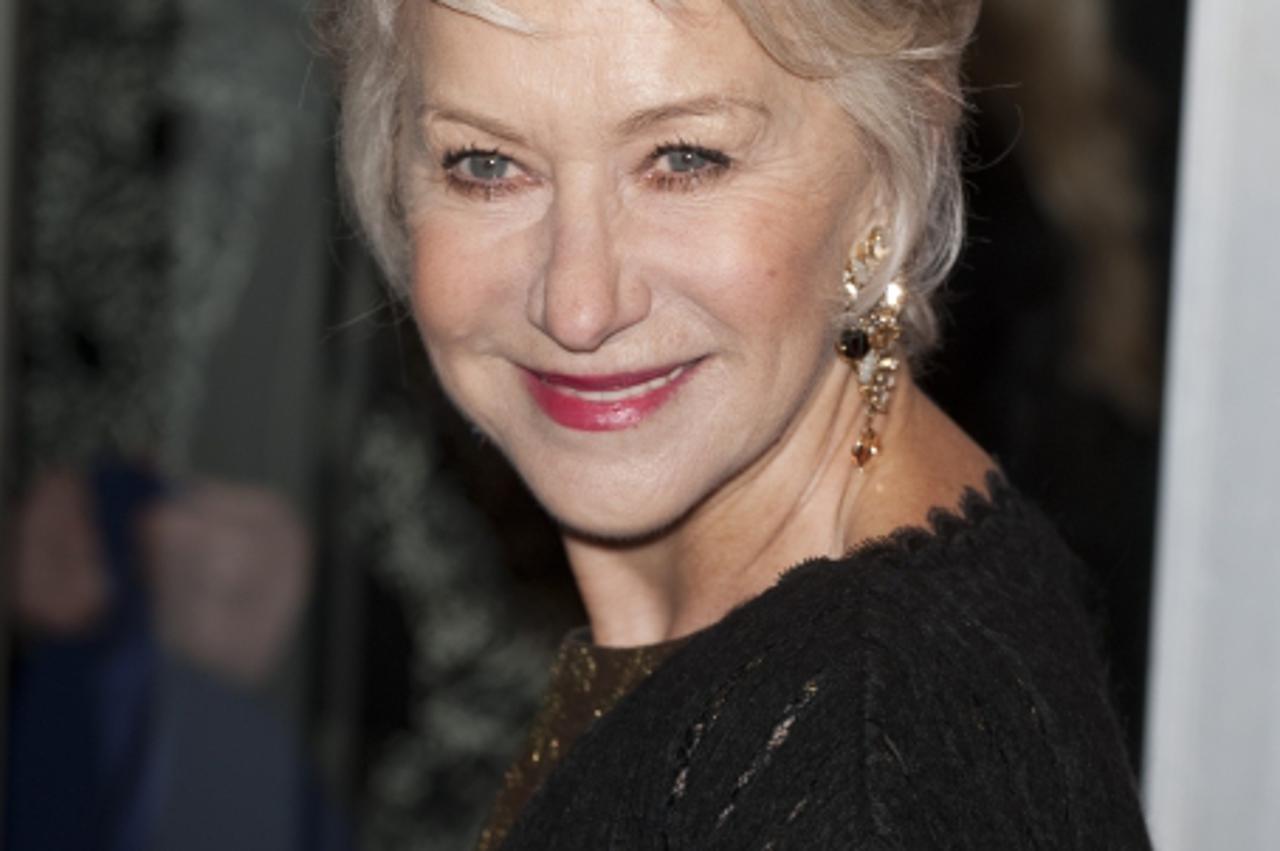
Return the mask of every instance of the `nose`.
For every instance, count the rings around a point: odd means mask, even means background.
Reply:
[[[616,245],[618,213],[611,208],[606,195],[585,185],[560,190],[548,215],[548,255],[539,284],[530,296],[529,319],[567,351],[580,352],[594,351],[619,332],[640,322],[649,313],[650,299],[648,288],[627,275]]]

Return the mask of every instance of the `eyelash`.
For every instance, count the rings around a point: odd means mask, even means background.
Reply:
[[[490,150],[473,145],[447,151],[441,159],[441,166],[444,171],[447,188],[469,197],[479,197],[489,201],[520,189],[511,180],[492,183],[460,177],[455,171],[456,167],[471,157],[487,157],[500,158],[514,163],[514,160],[495,148]]]
[[[680,139],[657,146],[646,159],[641,171],[644,179],[652,186],[661,191],[692,191],[708,181],[721,177],[732,165],[733,159],[722,152]],[[471,157],[487,157],[500,158],[514,164],[515,160],[496,148],[481,148],[475,144],[447,151],[440,160],[448,188],[469,197],[480,197],[488,202],[522,189],[521,181],[508,181],[488,182],[462,177],[456,172],[457,167]],[[681,153],[694,155],[706,161],[706,167],[686,172],[658,172],[653,168],[663,157]]]
[[[671,191],[691,191],[707,181],[721,177],[732,166],[732,159],[722,152],[704,147],[698,144],[679,140],[658,146],[648,159],[646,169],[649,169],[664,157],[678,153],[693,154],[706,161],[707,167],[684,173],[647,171],[646,177],[650,183],[660,190]]]

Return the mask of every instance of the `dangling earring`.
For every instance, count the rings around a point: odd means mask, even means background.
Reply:
[[[867,410],[865,423],[851,454],[859,468],[864,468],[881,450],[881,438],[876,428],[877,418],[886,414],[901,363],[897,348],[902,332],[899,318],[907,295],[900,277],[890,281],[881,297],[871,309],[861,314],[857,313],[857,298],[872,281],[876,270],[890,254],[881,230],[876,227],[865,241],[856,245],[843,274],[846,323],[840,332],[836,346],[838,353],[854,365],[861,395]]]

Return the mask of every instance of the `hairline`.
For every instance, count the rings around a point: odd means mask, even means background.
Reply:
[[[459,13],[472,17],[501,28],[522,34],[531,35],[541,34],[537,26],[494,0],[430,0],[435,4]]]

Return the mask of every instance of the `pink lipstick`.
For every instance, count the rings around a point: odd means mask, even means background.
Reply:
[[[565,427],[583,431],[611,431],[634,427],[662,406],[691,375],[700,361],[690,362],[643,371],[602,375],[569,375],[525,370],[525,380],[533,399],[552,420]]]

